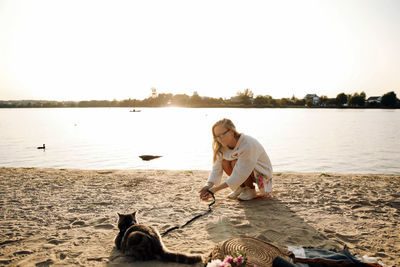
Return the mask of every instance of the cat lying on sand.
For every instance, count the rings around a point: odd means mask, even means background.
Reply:
[[[136,260],[144,261],[157,259],[158,260],[174,262],[180,263],[191,264],[202,261],[201,255],[191,255],[182,253],[172,252],[167,249],[163,243],[160,234],[154,227],[138,224],[136,217],[136,211],[131,214],[119,214],[118,227],[120,231],[115,240],[115,244],[117,249],[122,251],[126,256],[131,256]]]

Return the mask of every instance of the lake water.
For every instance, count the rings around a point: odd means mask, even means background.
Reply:
[[[342,109],[237,109],[221,108],[217,109],[163,108],[142,108],[140,112],[129,112],[129,108],[64,108],[62,109],[0,109],[0,166],[15,167],[40,167],[86,169],[194,169],[207,170],[211,169],[212,153],[211,145],[212,139],[211,128],[215,121],[225,117],[233,119],[238,131],[255,137],[262,143],[271,159],[274,171],[308,172],[369,173],[381,173],[400,174],[400,110]],[[163,157],[150,161],[142,161],[138,156],[144,154],[160,155]],[[46,143],[46,151],[35,148]]]

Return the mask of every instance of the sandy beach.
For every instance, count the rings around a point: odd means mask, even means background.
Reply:
[[[208,202],[200,201],[197,193],[208,177],[209,171],[109,170],[78,170],[22,168],[0,168],[0,230],[0,265],[19,266],[63,266],[67,265],[88,266],[186,266],[181,264],[164,263],[155,261],[133,263],[114,248],[114,239],[117,233],[117,212],[131,212],[137,209],[139,222],[157,227],[161,233],[174,225],[181,225],[194,216],[208,210]],[[184,228],[169,233],[163,239],[168,248],[175,251],[208,255],[215,244],[228,238],[243,235],[254,237],[279,245],[308,246],[331,250],[341,250],[346,244],[352,253],[360,256],[367,255],[378,259],[387,266],[400,266],[400,176],[396,175],[313,173],[274,173],[273,199],[257,199],[246,202],[226,199],[229,189],[219,192],[212,212],[198,219]]]

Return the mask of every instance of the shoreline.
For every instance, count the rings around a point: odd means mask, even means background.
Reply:
[[[161,232],[173,226],[183,224],[194,215],[207,211],[208,202],[199,201],[197,192],[207,179],[209,171],[197,170],[91,170],[0,167],[1,230],[0,239],[0,265],[25,266],[40,264],[102,266],[129,266],[131,262],[114,249],[114,239],[117,233],[117,212],[126,213],[137,209],[139,222],[155,226]],[[171,250],[188,253],[197,253],[207,256],[215,244],[231,237],[242,235],[252,236],[282,246],[308,246],[331,250],[341,250],[346,244],[352,254],[374,257],[387,266],[400,265],[400,243],[399,237],[400,205],[400,175],[378,174],[297,173],[296,172],[274,173],[273,198],[269,200],[257,199],[245,202],[226,199],[229,189],[217,193],[213,212],[195,221],[184,228],[173,231],[163,238],[165,245]],[[134,266],[181,266],[185,265],[152,261],[139,263]]]
[[[312,106],[308,107],[304,106],[200,106],[140,106],[82,106],[78,106],[74,107],[66,106],[42,107],[26,107],[22,106],[14,107],[8,107],[0,106],[0,109],[69,109],[67,108],[75,109],[82,108],[80,109],[95,108],[114,108],[129,109],[142,108],[140,109],[147,108],[180,108],[185,109],[183,108],[192,109],[211,109],[209,108],[218,109],[225,109],[223,108],[232,109],[372,109],[389,110],[393,110],[400,109],[400,107],[382,107],[366,106],[362,107],[354,106],[341,107],[335,106]]]

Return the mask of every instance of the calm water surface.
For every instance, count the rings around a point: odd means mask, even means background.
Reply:
[[[211,129],[214,122],[225,117],[231,118],[239,131],[257,138],[264,146],[271,159],[275,171],[361,173],[385,173],[400,174],[400,110],[280,109],[198,109],[176,108],[144,108],[139,112],[134,113],[125,108],[67,108],[63,109],[0,109],[0,166],[17,167],[40,167],[90,169],[210,169],[212,155],[211,144],[212,140]],[[161,155],[161,158],[146,162],[137,157],[143,154]],[[46,143],[46,151],[35,148]]]

